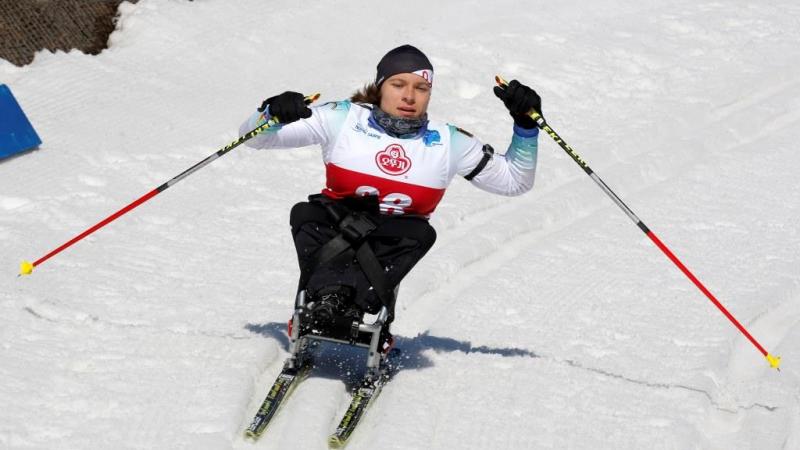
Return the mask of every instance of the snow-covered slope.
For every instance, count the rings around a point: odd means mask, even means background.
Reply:
[[[41,53],[24,69],[0,61],[0,81],[10,86],[44,141],[41,149],[0,164],[0,448],[322,448],[347,402],[345,382],[363,362],[360,352],[331,349],[256,445],[241,436],[286,354],[285,322],[289,317],[297,275],[287,220],[291,205],[322,187],[323,169],[316,148],[263,152],[240,148],[38,268],[31,277],[15,278],[20,259],[35,259],[234,139],[240,123],[264,98],[287,89],[323,93],[322,101],[343,98],[374,76],[374,65],[387,49],[412,42],[430,55],[438,75],[430,115],[457,124],[502,149],[510,137],[511,121],[491,91],[495,73],[527,82],[541,92],[548,121],[709,287],[770,351],[783,357],[782,373],[771,370],[761,356],[547,136],[541,136],[538,183],[531,194],[513,199],[490,196],[457,179],[432,219],[440,241],[403,284],[394,330],[405,356],[404,368],[387,387],[351,441],[352,449],[463,448],[800,448],[800,350],[800,187],[798,183],[800,6],[795,2],[577,2],[399,2],[378,7],[376,2],[198,1],[142,1],[124,5],[110,49],[97,56]]]

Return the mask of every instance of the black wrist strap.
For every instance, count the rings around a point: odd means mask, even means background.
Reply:
[[[494,153],[494,149],[488,144],[485,144],[482,149],[483,153],[483,157],[476,167],[467,175],[463,177],[469,181],[471,180],[481,172],[492,158]]]

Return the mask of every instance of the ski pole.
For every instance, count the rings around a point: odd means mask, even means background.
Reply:
[[[545,131],[598,185],[648,237],[695,285],[737,328],[758,350],[767,360],[772,368],[779,370],[781,356],[774,356],[769,353],[721,303],[703,284],[677,257],[633,212],[606,184],[570,146],[549,126],[543,116],[538,112],[532,109],[528,114],[537,124],[539,128]],[[501,76],[495,75],[496,83],[502,87],[506,87],[507,83]]]
[[[34,268],[111,222],[152,198],[227,153],[253,137],[280,123],[279,117],[272,117],[271,119],[230,143],[165,183],[152,190],[68,241],[32,263],[27,261],[21,263],[19,276],[31,274]],[[305,98],[306,105],[312,103],[320,97],[320,93],[316,93]]]

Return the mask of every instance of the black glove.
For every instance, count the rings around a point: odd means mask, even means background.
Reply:
[[[494,93],[505,105],[513,119],[515,124],[522,128],[527,129],[537,128],[537,123],[527,114],[532,108],[541,114],[541,98],[534,90],[516,80],[513,80],[504,87],[498,86],[494,87]]]
[[[269,114],[273,117],[277,116],[281,124],[287,124],[302,119],[311,117],[312,111],[308,107],[302,94],[290,91],[286,91],[279,95],[268,98],[262,104],[258,111],[263,112],[269,107]]]

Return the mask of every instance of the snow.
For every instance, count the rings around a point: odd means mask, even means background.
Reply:
[[[347,404],[347,392],[366,356],[356,350],[328,348],[312,374],[255,445],[241,436],[288,352],[285,334],[297,273],[287,220],[291,205],[321,188],[324,174],[317,149],[262,152],[239,148],[36,269],[30,277],[16,278],[20,260],[33,260],[237,138],[237,127],[264,98],[287,89],[323,93],[322,101],[344,98],[374,76],[374,66],[386,50],[407,42],[429,54],[437,73],[430,115],[464,127],[500,150],[510,139],[510,119],[491,91],[495,73],[527,82],[542,94],[547,120],[772,354],[783,356],[782,371],[771,370],[760,354],[545,134],[541,136],[538,181],[531,194],[511,199],[488,195],[456,179],[432,220],[440,241],[403,283],[394,330],[405,356],[403,369],[382,393],[348,447],[353,449],[548,448],[800,448],[800,325],[800,184],[796,182],[800,111],[799,5],[795,2],[696,2],[685,0],[630,2],[398,2],[377,7],[367,1],[296,2],[143,0],[125,4],[109,50],[97,55],[40,52],[32,64],[19,69],[0,59],[0,81],[9,85],[45,143],[38,150],[0,163],[0,328],[0,447],[15,449],[88,448],[322,448]]]

